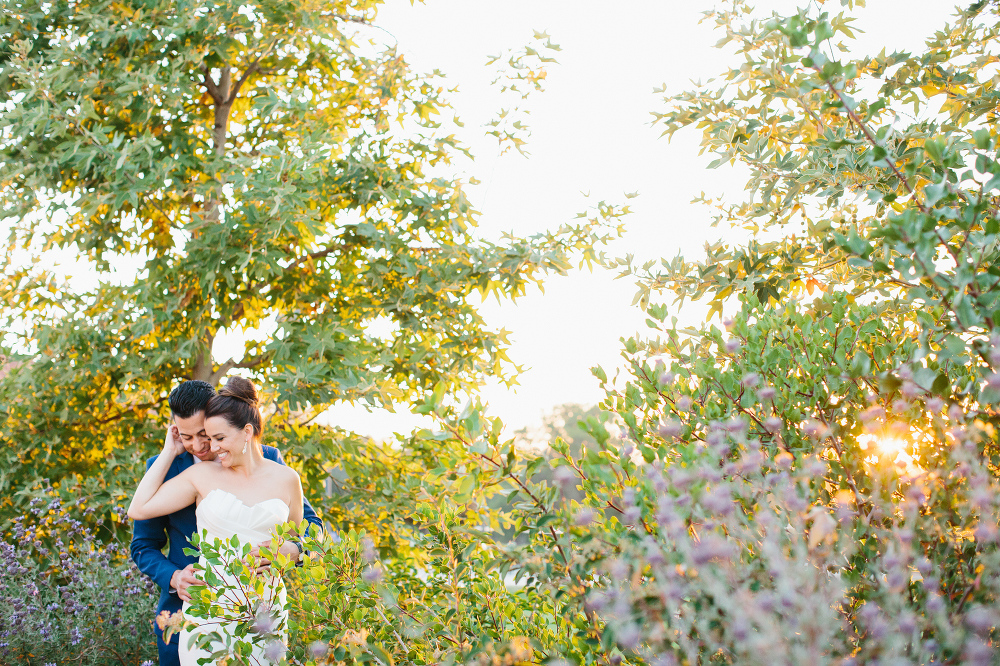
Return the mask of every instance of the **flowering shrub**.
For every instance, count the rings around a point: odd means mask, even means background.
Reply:
[[[0,664],[22,665],[69,664],[88,666],[153,664],[157,659],[155,640],[150,625],[155,609],[156,586],[139,572],[129,558],[127,545],[114,540],[104,544],[80,520],[87,511],[80,503],[65,507],[58,498],[47,502],[35,497],[27,515],[15,519],[7,540],[0,542],[0,565],[5,573],[0,578]]]
[[[906,422],[911,446],[889,448],[878,443],[897,431],[877,403],[849,399],[858,386],[848,380],[835,392],[805,397],[794,376],[809,377],[810,361],[824,366],[834,345],[796,345],[794,325],[783,344],[802,351],[765,370],[772,338],[761,333],[780,323],[805,323],[791,311],[762,316],[754,327],[735,322],[729,348],[716,330],[717,356],[695,348],[664,371],[663,363],[634,360],[634,381],[608,401],[626,427],[589,422],[599,444],[578,460],[566,456],[554,474],[567,488],[581,483],[587,497],[580,502],[552,502],[558,539],[538,535],[530,546],[513,552],[539,588],[572,590],[576,581],[588,581],[575,597],[578,610],[597,620],[603,647],[635,660],[664,664],[705,662],[750,663],[993,663],[1000,613],[998,480],[992,427],[955,408],[946,416],[939,400],[923,395],[924,415]],[[556,544],[572,555],[561,568],[543,556]],[[850,318],[835,317],[829,328],[849,328]],[[865,346],[866,336],[852,329],[848,337]],[[905,356],[906,345],[892,351]]]

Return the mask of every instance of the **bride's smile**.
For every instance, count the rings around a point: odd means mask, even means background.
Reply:
[[[210,450],[215,459],[225,467],[240,466],[245,465],[255,458],[253,451],[255,449],[252,429],[248,428],[242,429],[236,428],[229,424],[225,418],[217,416],[205,418],[205,429],[210,441]]]

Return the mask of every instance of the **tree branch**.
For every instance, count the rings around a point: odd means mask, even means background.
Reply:
[[[207,65],[203,65],[202,68],[205,74],[203,82],[209,94],[217,105],[222,104],[224,100],[221,96],[218,88],[211,77],[210,71]]]
[[[250,64],[234,85],[228,95],[225,101],[228,104],[232,104],[245,82],[255,73],[261,70],[259,64],[261,60],[269,54],[277,44],[278,40],[276,36],[270,43]]]

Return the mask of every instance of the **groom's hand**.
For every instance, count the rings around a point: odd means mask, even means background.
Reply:
[[[192,585],[200,585],[203,583],[194,575],[194,565],[190,564],[183,569],[175,571],[170,580],[170,586],[177,594],[182,601],[191,601],[191,596],[187,588]]]
[[[252,548],[249,557],[249,563],[259,574],[266,573],[272,563],[261,556],[260,549],[265,548],[270,548],[272,542],[269,540],[260,543]],[[295,543],[288,540],[283,540],[276,553],[283,554],[291,560],[296,561],[299,556],[299,551],[298,547]]]

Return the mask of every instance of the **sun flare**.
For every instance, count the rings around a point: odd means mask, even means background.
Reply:
[[[865,462],[869,464],[892,463],[908,472],[918,472],[922,469],[915,461],[911,452],[912,443],[902,438],[887,436],[880,436],[865,434],[858,437],[858,443],[861,449],[866,452]]]

